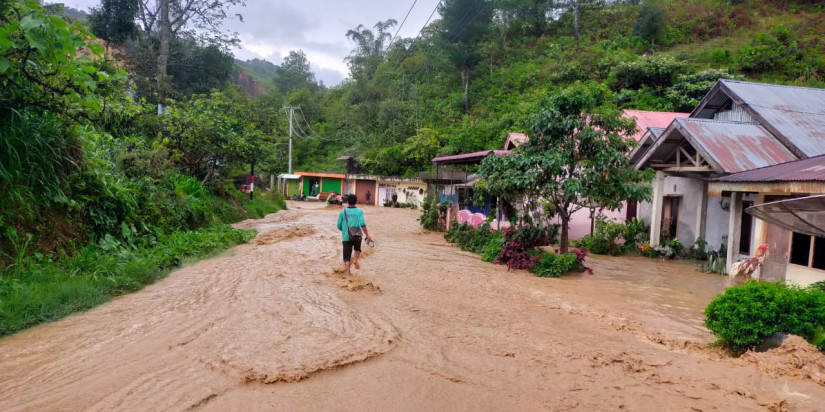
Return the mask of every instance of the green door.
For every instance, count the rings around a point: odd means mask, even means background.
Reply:
[[[325,177],[322,182],[322,187],[321,192],[328,192],[333,191],[336,193],[341,194],[342,184],[342,179],[337,178]]]

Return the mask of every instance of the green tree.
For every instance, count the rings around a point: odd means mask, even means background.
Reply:
[[[305,53],[301,50],[296,51],[290,51],[287,57],[285,57],[283,62],[276,70],[276,74],[275,83],[279,90],[285,95],[296,89],[302,88],[311,89],[318,88],[314,74],[311,70],[310,65]]]
[[[532,132],[530,141],[509,156],[489,156],[482,163],[479,174],[482,178],[480,187],[492,194],[510,193],[546,202],[561,221],[561,254],[568,251],[569,222],[572,214],[581,209],[593,206],[614,210],[620,208],[623,201],[650,200],[650,173],[638,171],[629,164],[627,153],[636,142],[630,136],[634,124],[622,117],[619,111],[608,103],[607,91],[600,85],[576,83],[552,97],[547,107],[538,110],[531,118]]]
[[[371,80],[384,57],[384,51],[392,37],[392,33],[388,31],[398,23],[393,18],[388,20],[376,23],[374,27],[375,32],[367,28],[360,24],[354,29],[349,30],[346,34],[347,38],[354,42],[356,46],[346,59],[350,69],[350,75],[353,79],[362,80]]]
[[[247,96],[234,89],[223,91],[215,91],[205,95],[195,95],[185,101],[170,104],[168,112],[159,117],[162,128],[163,145],[168,149],[176,162],[191,175],[201,178],[204,184],[210,183],[218,170],[229,166],[252,163],[269,157],[274,148],[272,119],[276,117],[274,113],[257,110],[255,103]]]
[[[70,24],[58,16],[46,14],[45,10],[35,2],[13,0],[0,5],[0,79],[0,109],[12,109],[26,107],[52,112],[73,120],[88,119],[103,120],[116,109],[123,108],[122,92],[126,79],[125,73],[105,61],[102,47],[87,29],[78,23]]]
[[[439,11],[442,17],[442,21],[440,26],[442,38],[449,47],[450,58],[453,63],[460,71],[463,90],[463,100],[465,112],[469,112],[469,92],[471,71],[481,58],[476,47],[490,31],[493,13],[490,0],[445,0],[439,7]]]
[[[666,13],[664,7],[659,4],[650,2],[645,2],[639,9],[633,29],[633,35],[638,36],[652,43],[665,31],[666,25]]]
[[[127,40],[133,38],[138,32],[138,27],[135,22],[140,8],[140,2],[137,0],[101,0],[100,6],[93,8],[89,20],[92,32],[98,37],[107,40],[107,47],[109,42],[122,43]]]
[[[228,10],[232,7],[243,5],[243,0],[147,0],[140,2],[141,7],[139,18],[144,33],[149,37],[156,38],[158,42],[150,42],[145,45],[154,46],[151,55],[156,65],[155,75],[156,89],[159,101],[163,102],[170,91],[170,80],[168,70],[172,42],[174,38],[185,35],[197,39],[203,44],[225,47],[239,43],[235,33],[226,32],[223,28],[223,22],[228,16]]]

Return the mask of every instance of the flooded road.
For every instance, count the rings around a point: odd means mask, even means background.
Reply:
[[[223,255],[180,269],[164,280],[90,311],[0,340],[0,410],[455,410],[818,410],[822,410],[825,386],[801,377],[765,375],[755,364],[727,358],[705,345],[713,339],[701,325],[703,307],[726,286],[724,277],[697,273],[689,264],[637,258],[591,258],[594,273],[547,280],[482,262],[477,256],[445,243],[441,234],[422,231],[415,220],[417,211],[368,207],[364,215],[378,247],[365,253],[360,271],[351,278],[340,273],[340,234],[333,228],[338,210],[323,208],[318,203],[290,203],[291,210],[237,225],[260,230],[258,238]]]

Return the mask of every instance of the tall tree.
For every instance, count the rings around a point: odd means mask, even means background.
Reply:
[[[121,43],[134,37],[138,31],[138,27],[136,21],[140,8],[140,4],[139,0],[102,0],[100,6],[92,9],[89,19],[92,32],[98,37],[106,40],[107,47],[110,42]]]
[[[229,9],[234,6],[244,6],[244,0],[147,0],[139,2],[141,6],[139,20],[145,33],[158,37],[156,59],[157,64],[156,83],[159,102],[163,101],[168,92],[169,85],[168,68],[170,53],[170,47],[173,37],[180,36],[185,34],[198,39],[203,43],[220,47],[225,47],[238,43],[236,33],[226,32],[223,28],[223,22],[228,16]],[[242,18],[238,13],[237,17]]]
[[[476,45],[483,40],[490,30],[493,17],[492,0],[445,0],[440,5],[438,10],[442,17],[441,28],[441,35],[450,48],[451,61],[460,70],[464,96],[464,111],[469,112],[469,89],[472,68],[477,64],[480,58]]]
[[[275,82],[280,91],[285,95],[296,89],[301,88],[313,89],[317,88],[316,78],[310,67],[310,63],[306,55],[301,49],[297,51],[290,51],[282,63],[276,70],[276,75]]]
[[[633,29],[633,35],[639,36],[651,42],[653,46],[655,39],[666,29],[666,13],[664,7],[657,3],[645,2],[639,9]]]
[[[355,28],[350,30],[346,33],[346,37],[355,43],[355,47],[346,59],[350,69],[350,75],[353,79],[360,80],[368,80],[372,78],[379,65],[383,60],[384,51],[392,37],[392,33],[388,30],[397,25],[397,21],[393,19],[388,20],[376,23],[374,26],[375,31],[371,30],[360,24]]]
[[[490,156],[484,160],[478,174],[482,176],[480,188],[497,195],[510,193],[546,202],[546,209],[558,216],[561,222],[561,253],[567,253],[569,242],[569,224],[572,214],[585,207],[618,209],[623,201],[649,200],[651,193],[649,182],[652,177],[649,173],[636,170],[629,163],[627,153],[636,142],[630,136],[634,127],[632,123],[622,117],[619,111],[607,101],[607,93],[605,87],[576,83],[552,98],[547,107],[540,110],[532,116],[532,132],[528,143],[520,147],[516,153],[504,157]]]

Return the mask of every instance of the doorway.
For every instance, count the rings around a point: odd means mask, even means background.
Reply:
[[[678,228],[679,210],[681,198],[680,196],[665,196],[663,199],[662,226],[662,237],[666,239],[672,239],[676,237],[678,233]]]
[[[750,256],[751,252],[751,248],[753,224],[753,217],[749,214],[745,213],[744,210],[753,205],[753,201],[746,201],[742,203],[741,223],[740,234],[739,253]]]

